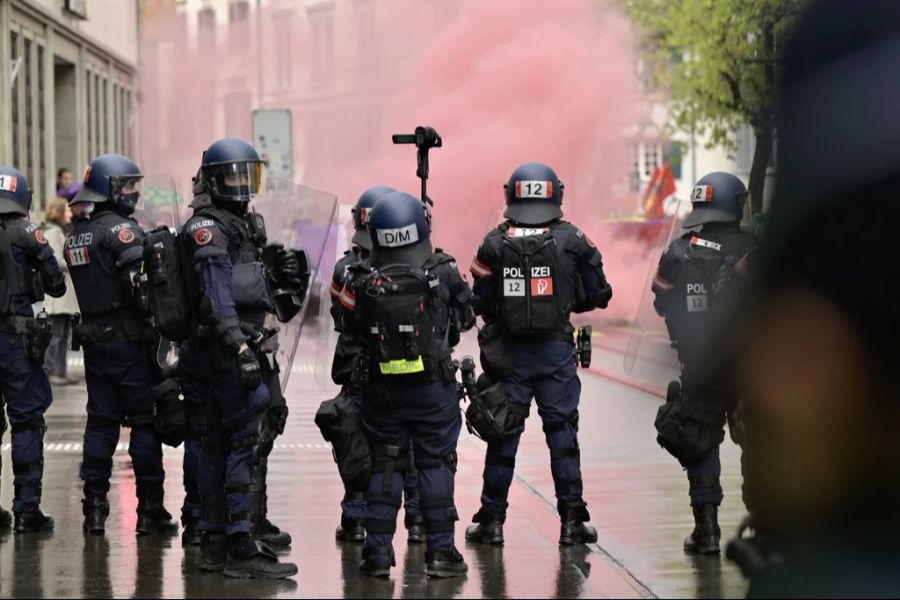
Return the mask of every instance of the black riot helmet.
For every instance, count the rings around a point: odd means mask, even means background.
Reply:
[[[32,205],[32,192],[25,176],[15,168],[9,167],[0,167],[0,214],[14,214],[27,215]]]
[[[523,225],[540,225],[562,218],[563,214],[561,208],[564,186],[553,169],[542,163],[526,163],[516,168],[504,186],[507,208],[503,217]]]
[[[397,262],[419,268],[434,252],[430,240],[431,226],[431,217],[426,205],[417,198],[405,192],[392,192],[381,197],[368,214],[367,226],[372,242],[370,261],[375,267]]]
[[[143,176],[137,164],[128,157],[118,154],[105,154],[94,158],[85,171],[82,190],[69,203],[70,205],[85,202],[97,205],[109,204],[117,212],[124,215],[131,215],[136,209],[143,190]]]
[[[683,220],[682,227],[687,228],[714,223],[732,223],[739,226],[743,213],[744,203],[748,194],[747,188],[739,178],[731,174],[723,172],[713,172],[699,179],[691,191],[692,212]]]
[[[246,141],[236,138],[224,138],[215,142],[204,152],[200,170],[200,182],[213,201],[225,203],[235,203],[245,209],[252,197],[259,193],[262,188],[265,163],[254,148]]]
[[[372,241],[367,228],[367,222],[369,213],[379,199],[387,194],[398,191],[392,187],[384,185],[379,185],[370,188],[362,193],[352,211],[353,222],[355,231],[352,241],[353,244],[367,251],[371,251],[372,247]]]

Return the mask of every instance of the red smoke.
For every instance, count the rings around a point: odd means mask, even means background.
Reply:
[[[433,125],[442,135],[445,147],[432,150],[429,194],[434,200],[435,243],[457,257],[465,270],[491,218],[503,204],[503,184],[518,163],[541,160],[554,168],[566,185],[563,209],[567,217],[593,237],[602,253],[615,296],[608,315],[620,320],[634,317],[650,258],[639,244],[614,240],[600,222],[621,201],[615,190],[624,188],[629,166],[628,130],[644,116],[630,23],[610,5],[592,0],[459,0],[443,22],[435,23],[436,4],[405,0],[373,3],[378,15],[372,51],[378,57],[370,71],[357,77],[336,57],[333,86],[370,95],[381,116],[373,130],[346,133],[354,108],[311,111],[301,93],[265,101],[274,108],[290,108],[295,114],[295,170],[306,184],[338,194],[341,203],[352,203],[367,186],[384,183],[418,194],[414,147],[391,145],[390,134],[411,132],[416,125]],[[166,137],[156,152],[146,152],[147,171],[175,173],[183,196],[205,145],[219,136],[250,128],[226,123],[214,114],[230,92],[253,89],[256,59],[251,51],[235,58],[232,37],[214,57],[178,40],[187,33],[163,23],[144,49],[158,47],[160,37],[173,47],[176,60],[162,87],[174,93],[170,108],[161,110],[145,71],[143,138]],[[295,25],[292,33],[300,39],[293,62],[312,61],[311,32]],[[209,78],[209,70],[232,64],[239,75],[241,59],[246,62],[245,76]],[[283,14],[263,5],[263,38]],[[353,145],[363,137],[376,143],[341,151],[337,144]],[[354,31],[352,22],[337,25],[336,32]],[[353,17],[338,11],[335,18]]]

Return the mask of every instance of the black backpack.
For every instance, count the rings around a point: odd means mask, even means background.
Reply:
[[[557,242],[548,229],[533,235],[511,236],[512,227],[504,231],[501,247],[497,295],[499,303],[499,316],[507,331],[514,335],[536,335],[560,332],[565,327],[566,319],[558,298],[560,277],[558,273]]]
[[[185,271],[177,236],[168,227],[161,227],[149,231],[144,238],[144,269],[147,280],[147,293],[151,325],[165,338],[174,341],[184,341],[190,337],[192,330],[192,314],[193,300],[188,290]]]
[[[438,290],[440,282],[438,277],[423,270],[400,264],[393,264],[371,270],[356,288],[356,310],[362,322],[367,345],[372,351],[372,360],[376,369],[381,375],[390,377],[424,375],[434,372],[442,356],[435,356],[435,349],[443,312]]]

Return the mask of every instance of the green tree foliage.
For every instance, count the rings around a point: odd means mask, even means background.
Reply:
[[[670,112],[675,128],[709,134],[710,145],[720,144],[733,148],[735,131],[745,123],[752,128],[757,140],[750,175],[750,190],[753,212],[759,212],[762,207],[766,169],[770,161],[774,136],[774,100],[778,78],[779,54],[785,45],[785,41],[809,0],[624,0],[625,8],[639,31],[646,79],[651,87],[665,91],[671,100]]]

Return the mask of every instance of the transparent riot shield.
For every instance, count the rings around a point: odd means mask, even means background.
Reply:
[[[648,265],[638,309],[633,321],[623,365],[626,374],[644,379],[655,379],[654,374],[662,367],[677,368],[677,358],[670,344],[664,320],[656,312],[653,305],[654,295],[651,286],[656,275],[660,258],[676,235],[680,235],[682,216],[680,211],[682,204],[679,200],[674,200],[666,208],[666,216],[647,255]]]
[[[142,194],[135,211],[133,217],[141,226],[146,231],[162,226],[166,226],[177,231],[182,223],[182,207],[184,203],[178,195],[174,180],[171,176],[159,174],[149,174],[144,177]]]
[[[142,194],[135,211],[132,216],[141,226],[144,231],[148,231],[161,227],[166,227],[173,231],[178,231],[182,224],[182,207],[183,203],[178,195],[174,180],[171,176],[162,174],[149,174],[144,177]],[[165,338],[161,338],[157,350],[157,365],[165,372],[176,368],[178,357],[178,344]]]
[[[332,276],[336,262],[341,259],[346,251],[352,249],[352,238],[355,231],[351,211],[354,205],[350,204],[340,204],[337,209],[334,247],[329,244],[325,252],[331,252],[334,259],[331,270],[322,272],[321,299],[321,312],[323,320],[322,326],[317,328],[318,332],[317,349],[315,369],[315,382],[318,389],[324,391],[332,390],[337,387],[331,379],[331,368],[339,333],[334,329],[330,311],[332,300],[330,289]]]
[[[285,324],[270,315],[268,326],[280,330],[270,348],[275,354],[281,370],[282,389],[286,391],[291,374],[295,372],[312,376],[303,380],[316,384],[316,361],[319,351],[319,341],[323,328],[332,328],[328,310],[330,304],[326,302],[330,277],[336,261],[337,221],[336,216],[337,199],[334,195],[270,176],[266,192],[255,197],[251,204],[251,209],[264,216],[268,243],[280,243],[287,249],[302,249],[308,256],[310,272],[309,284],[299,312]],[[313,331],[312,335],[300,337],[303,330]]]

